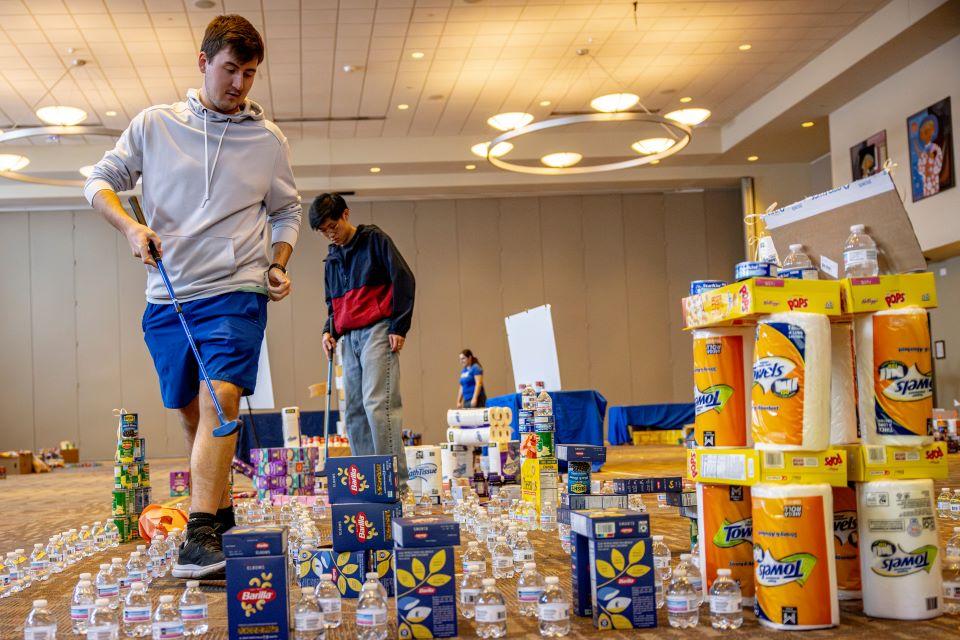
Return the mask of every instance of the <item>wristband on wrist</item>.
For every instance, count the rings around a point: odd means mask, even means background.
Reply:
[[[286,268],[282,265],[279,263],[274,262],[276,263],[272,263],[268,268],[268,271],[273,269],[276,268],[280,270],[284,273],[286,274],[287,272]]]

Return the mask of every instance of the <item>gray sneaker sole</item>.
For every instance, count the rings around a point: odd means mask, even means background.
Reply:
[[[190,579],[207,577],[213,574],[219,573],[225,570],[225,560],[208,565],[176,564],[172,570],[173,577]]]

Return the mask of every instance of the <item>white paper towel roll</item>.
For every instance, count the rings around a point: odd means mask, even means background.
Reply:
[[[449,427],[447,431],[447,441],[452,443],[468,445],[483,444],[490,442],[490,427],[466,428]]]
[[[695,420],[696,439],[699,446],[722,447],[743,447],[748,445],[748,435],[751,429],[750,406],[751,402],[753,346],[753,329],[745,327],[693,331]]]
[[[852,339],[852,326],[848,323],[831,323],[831,392],[830,417],[831,421],[830,444],[853,444],[859,441],[856,411],[856,390],[854,382],[854,359]]]
[[[726,485],[712,485],[697,483],[698,540],[700,544],[699,567],[703,582],[704,599],[708,597],[709,590],[717,576],[717,570],[723,568],[730,569],[732,578],[740,584],[744,606],[751,606],[754,601],[754,576],[751,497],[750,487]]]
[[[489,426],[491,423],[491,409],[479,408],[481,409],[456,409],[448,410],[447,415],[447,422],[449,427],[476,427]]]
[[[825,315],[799,312],[784,312],[770,315],[758,323],[754,348],[752,402],[752,431],[756,449],[822,451],[830,446],[830,358],[831,354],[829,321]]]
[[[440,447],[433,445],[425,445],[421,446],[405,446],[405,451],[409,476],[408,483],[416,497],[426,496],[431,497],[441,496],[442,475]]]
[[[930,619],[941,613],[941,564],[934,506],[935,498],[933,480],[895,480],[858,483],[857,490],[859,539],[863,604],[864,613],[869,616],[905,620]]]
[[[928,435],[927,424],[932,412],[932,370],[929,329],[926,310],[915,307],[893,309],[857,317],[855,324],[858,401],[861,436],[866,444],[875,444],[905,446],[919,446],[932,443],[932,436]]]
[[[751,493],[752,502],[755,579],[758,619],[764,626],[784,630],[805,630],[831,627],[840,623],[833,538],[833,512],[831,487],[827,484],[787,485],[762,483],[753,487]]]

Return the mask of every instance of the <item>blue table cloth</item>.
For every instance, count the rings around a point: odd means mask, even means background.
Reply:
[[[669,403],[667,404],[656,404],[610,407],[609,415],[608,434],[610,443],[616,445],[630,442],[629,426],[642,427],[649,430],[661,430],[682,429],[684,425],[694,422],[694,403]]]
[[[249,414],[239,416],[244,423],[241,428],[237,443],[236,455],[239,459],[249,462],[251,449],[258,448],[283,447],[281,412],[276,412],[254,414],[253,421],[256,430],[249,427],[250,423]],[[303,411],[300,416],[301,434],[305,436],[323,436],[324,411]],[[339,412],[331,409],[330,416],[330,430],[335,433]]]

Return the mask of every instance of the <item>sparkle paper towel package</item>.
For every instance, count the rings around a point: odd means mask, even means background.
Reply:
[[[827,316],[813,313],[787,312],[772,314],[757,323],[754,349],[752,400],[752,433],[756,449],[821,451],[828,448],[830,436],[830,373],[831,365],[830,324]]]
[[[698,540],[700,545],[699,568],[703,581],[704,597],[708,596],[709,588],[717,577],[717,569],[730,569],[732,578],[739,583],[744,605],[752,605],[754,601],[753,527],[750,488],[736,485],[713,485],[698,483],[696,487]]]
[[[756,602],[755,611],[762,625],[779,630],[803,630],[833,627],[840,623],[833,540],[833,512],[831,487],[827,484],[785,485],[763,483],[753,487],[751,493],[752,504]]]
[[[830,415],[831,419],[830,438],[830,445],[858,443],[860,439],[856,411],[857,393],[854,378],[855,373],[852,327],[849,323],[833,323],[831,327],[831,392]]]
[[[834,540],[838,593],[840,600],[855,600],[861,598],[861,579],[860,568],[856,489],[849,487],[833,487],[833,506]]]
[[[892,480],[857,483],[858,524],[863,606],[864,613],[869,616],[905,620],[931,619],[941,613],[942,578],[936,520],[934,485],[932,480]]]
[[[751,368],[753,348],[753,334],[750,328],[727,328],[693,331],[695,431],[697,444],[706,447],[747,447],[750,428],[750,391],[753,384]]]

